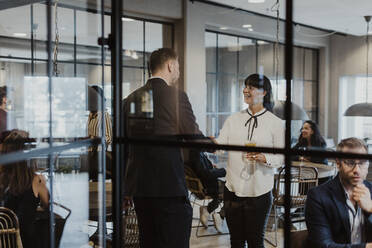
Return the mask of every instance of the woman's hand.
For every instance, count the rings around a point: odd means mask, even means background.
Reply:
[[[246,153],[246,158],[250,160],[253,160],[260,163],[267,163],[267,161],[265,155],[262,153]]]

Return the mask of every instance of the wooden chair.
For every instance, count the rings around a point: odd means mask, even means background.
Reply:
[[[308,167],[291,167],[291,189],[290,193],[291,201],[291,209],[296,209],[296,213],[291,213],[292,223],[305,221],[304,213],[303,212],[305,205],[306,200],[309,189],[318,185],[318,172],[316,168]],[[273,194],[274,198],[273,205],[274,210],[275,240],[273,244],[276,248],[278,237],[277,239],[278,219],[278,209],[284,208],[284,201],[285,195],[284,191],[285,187],[285,169],[284,167],[280,169],[279,174],[275,181],[274,185]],[[267,241],[271,243],[268,239]]]
[[[0,208],[0,247],[3,248],[23,248],[22,241],[21,241],[19,225],[18,219],[15,213],[11,210],[7,208],[1,207]]]
[[[205,206],[207,201],[212,199],[209,195],[208,197],[206,190],[203,185],[201,181],[196,175],[192,169],[188,166],[184,166],[186,183],[187,187],[190,192],[190,194],[194,196],[194,200],[192,203],[192,207],[194,210],[194,206],[197,205],[200,207]],[[200,218],[196,218],[198,219],[198,224],[197,226],[193,226],[193,228],[197,228],[196,232],[196,236],[199,237],[215,236],[220,235],[225,235],[230,233],[203,234],[199,234],[200,227],[204,227],[201,224]],[[219,197],[222,201],[223,197],[222,192],[219,196]],[[202,204],[199,204],[195,201],[199,200],[202,201]],[[211,224],[207,226],[213,226],[215,225]]]

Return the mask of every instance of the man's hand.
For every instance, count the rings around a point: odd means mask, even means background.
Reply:
[[[129,209],[129,208],[133,206],[133,202],[132,197],[126,196],[125,195],[123,202],[123,208],[125,211]]]
[[[369,213],[372,213],[372,201],[370,192],[368,188],[363,184],[359,184],[353,188],[352,197],[354,201],[356,201],[359,206],[365,211]]]
[[[372,243],[367,243],[366,246],[366,248],[372,248]]]

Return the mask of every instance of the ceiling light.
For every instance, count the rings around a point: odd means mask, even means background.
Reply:
[[[122,17],[122,21],[130,22],[134,21],[134,19],[125,17]]]
[[[245,24],[241,26],[244,28],[252,28],[252,25],[250,24]]]
[[[268,44],[267,42],[260,40],[259,41],[258,39],[257,44],[261,45]]]
[[[264,0],[248,0],[248,3],[263,3],[266,1]]]
[[[254,32],[253,28],[248,28],[248,31],[252,32],[253,30]]]
[[[229,28],[225,27],[220,27],[220,30],[227,30]]]
[[[25,33],[13,33],[13,36],[18,37],[25,37],[28,35]]]

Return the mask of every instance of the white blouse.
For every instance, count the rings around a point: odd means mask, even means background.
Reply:
[[[284,139],[285,135],[284,122],[273,114],[265,109],[255,114],[257,121],[255,126],[254,117],[249,123],[252,113],[247,109],[229,116],[220,132],[220,136],[216,139],[218,144],[241,145],[245,145],[248,141],[248,135],[255,142],[257,147],[284,148]],[[266,164],[256,162],[255,170],[251,170],[251,174],[248,180],[241,179],[240,174],[245,164],[242,159],[242,152],[234,151],[228,151],[228,161],[226,179],[226,187],[240,197],[256,197],[264,194],[272,190],[274,183],[274,177],[275,169],[283,165],[283,155],[269,154],[264,154],[267,160]]]

